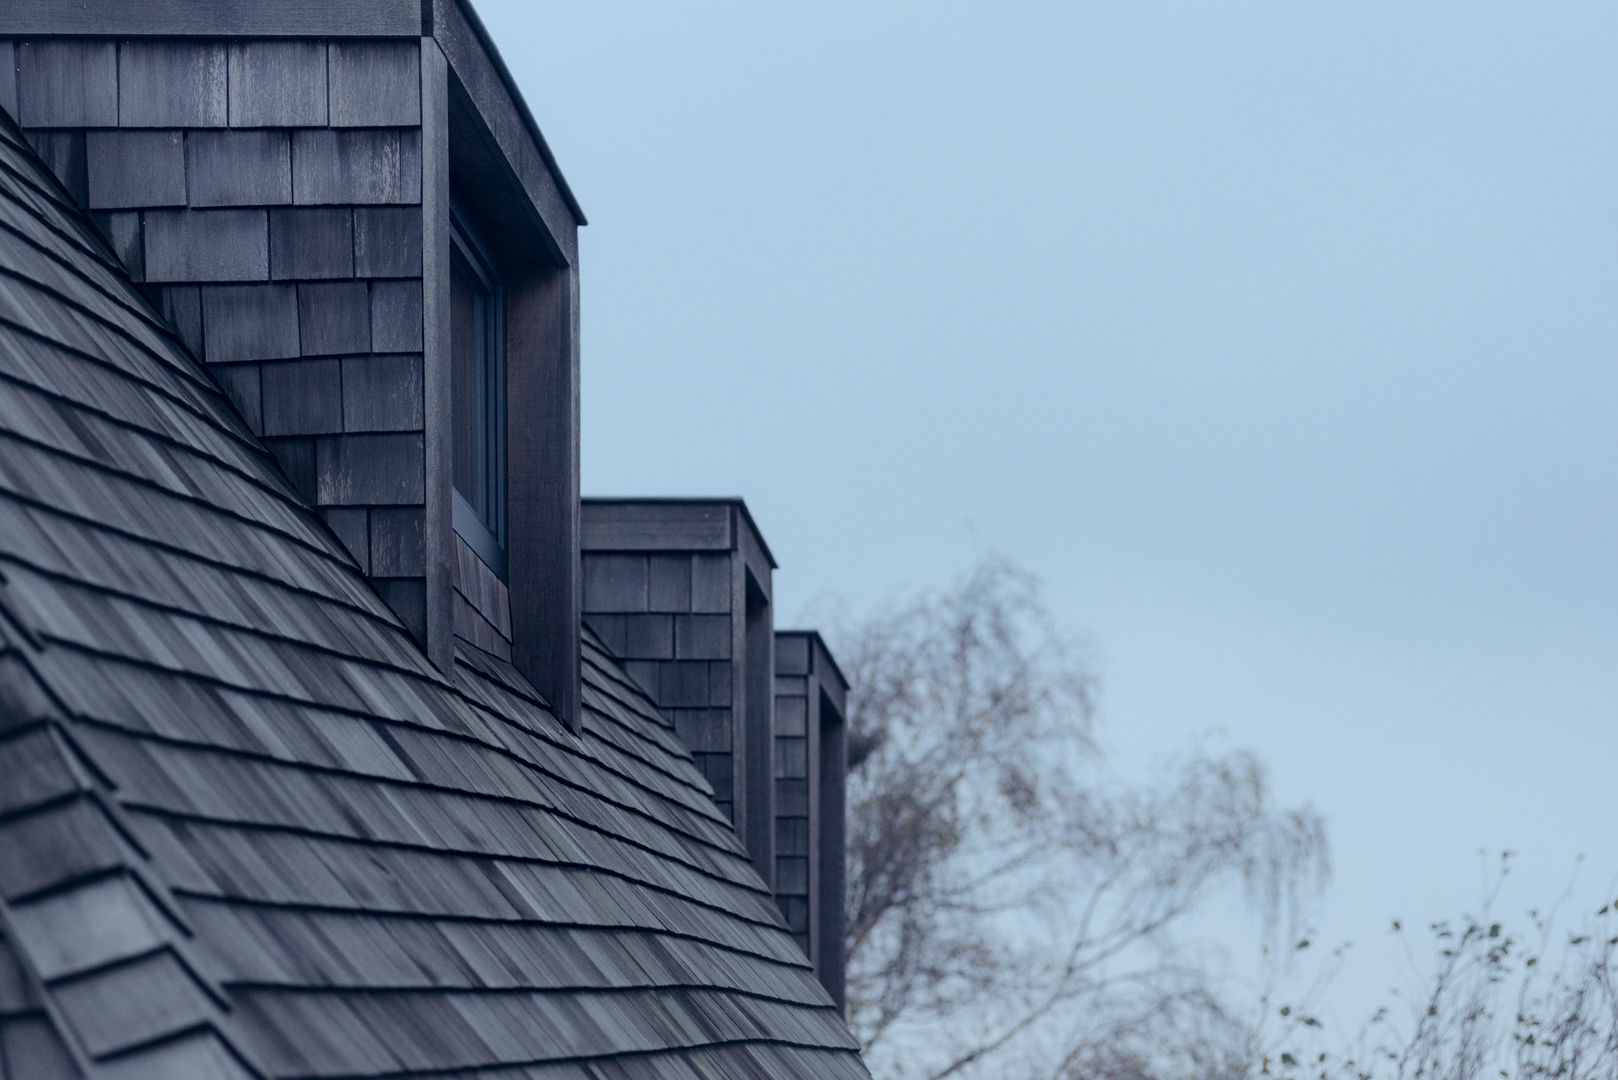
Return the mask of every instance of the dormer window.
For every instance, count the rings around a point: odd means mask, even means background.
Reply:
[[[460,213],[451,213],[451,366],[452,372],[454,529],[502,580],[507,575],[506,374],[503,297],[500,281],[489,255]]]

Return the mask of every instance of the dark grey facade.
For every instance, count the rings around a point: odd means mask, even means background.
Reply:
[[[585,622],[671,720],[673,729],[714,788],[718,807],[733,819],[758,871],[772,885],[790,929],[839,1005],[843,1002],[843,892],[846,681],[821,636],[813,631],[774,631],[773,598],[775,560],[743,500],[736,498],[588,498],[583,501],[582,546]]]
[[[821,636],[816,631],[780,631],[776,633],[774,774],[776,787],[775,890],[790,929],[815,966],[816,973],[840,1007],[844,1002],[845,972],[844,939],[846,732],[848,682]]]
[[[589,499],[583,500],[582,541],[585,621],[623,661],[625,669],[659,703],[714,789],[719,808],[732,818],[762,877],[773,880],[773,637],[772,580],[775,561],[741,499]]]
[[[454,626],[514,661],[572,723],[577,721],[577,230],[584,219],[474,18],[457,3],[332,4],[316,18],[305,4],[95,4],[33,0],[0,6],[0,32],[30,35],[0,40],[0,61],[11,60],[15,84],[0,91],[40,156],[100,227],[127,269],[219,383],[304,498],[316,507],[379,592],[443,669],[451,663]],[[453,528],[448,454],[449,204],[452,198],[492,238],[509,295],[512,407],[537,420],[511,457],[515,578],[494,591],[465,560]],[[520,649],[513,640],[512,619],[526,624]]]
[[[0,0],[0,1076],[39,1078],[335,1078],[866,1077],[855,1043],[672,719],[616,654],[629,644],[580,631],[583,572],[578,491],[578,207],[471,8],[443,0],[26,0]],[[456,535],[450,504],[448,224],[452,197],[493,243],[504,286],[509,400],[510,570],[502,576]],[[775,666],[767,551],[738,531],[744,598],[728,655],[772,715]],[[720,636],[695,620],[706,577],[690,554],[684,643],[719,664]],[[764,721],[764,787],[773,792],[774,728]]]

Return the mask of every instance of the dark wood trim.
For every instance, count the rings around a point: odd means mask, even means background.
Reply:
[[[732,528],[735,547],[743,562],[754,576],[767,602],[773,600],[772,572],[776,565],[746,510],[745,504],[738,500],[731,509],[735,517]]]
[[[422,0],[87,0],[0,0],[0,25],[8,36],[172,37],[177,36],[233,37],[417,37],[422,33]]]
[[[735,546],[730,500],[591,499],[585,499],[582,540],[584,551],[731,551]]]
[[[587,225],[587,219],[553,155],[522,94],[489,32],[482,22],[474,6],[457,0],[423,0],[425,32],[437,34],[440,21],[437,10],[452,5],[460,18],[480,45],[515,105],[520,118],[534,142],[535,147],[578,226]]]
[[[581,665],[582,589],[580,478],[579,276],[577,262],[563,267],[532,265],[506,274],[508,408],[521,420],[508,428],[508,568],[515,665],[546,698],[556,713],[574,732],[582,731]]]
[[[426,593],[429,659],[447,676],[453,673],[453,564],[454,560],[450,295],[451,228],[450,217],[448,67],[442,52],[430,38],[421,40],[422,119],[423,305],[423,372],[425,431],[426,508],[425,513]]]
[[[586,222],[514,82],[479,24],[475,27],[456,0],[433,0],[433,34],[443,51],[456,80],[491,135],[506,168],[532,204],[549,241],[564,261],[576,262],[576,229]]]
[[[743,584],[742,604],[735,610],[744,617],[732,621],[742,623],[743,647],[739,669],[733,670],[733,683],[744,687],[740,714],[732,719],[735,736],[733,767],[735,805],[738,809],[736,825],[757,870],[773,891],[776,878],[775,853],[775,804],[774,641],[773,616],[768,569],[761,581],[743,559],[736,559]]]
[[[811,684],[814,743],[810,747],[811,759],[818,761],[816,789],[812,789],[811,844],[814,878],[811,882],[811,919],[812,959],[818,976],[840,1010],[845,1007],[844,896],[846,885],[846,714],[833,703],[825,683],[815,679]]]
[[[506,549],[478,516],[477,512],[458,490],[452,494],[453,508],[452,513],[454,532],[495,575],[504,581],[508,575],[508,558]]]

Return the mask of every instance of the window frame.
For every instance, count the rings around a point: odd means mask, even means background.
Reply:
[[[476,482],[484,487],[492,521],[487,521],[454,484],[455,462],[451,463],[452,518],[454,530],[502,581],[507,579],[509,515],[506,321],[504,289],[492,256],[476,234],[457,201],[451,200],[450,214],[451,261],[459,255],[484,291],[484,302],[478,306],[484,325],[475,331],[480,352],[474,360],[478,399],[475,408],[482,417],[484,440],[473,439],[481,459],[473,465]]]

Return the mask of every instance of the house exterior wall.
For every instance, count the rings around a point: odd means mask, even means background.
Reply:
[[[319,508],[327,523],[418,640],[426,641],[426,406],[423,353],[421,40],[278,40],[112,39],[66,37],[8,41],[16,116],[28,137],[71,194],[88,209],[138,283],[214,375],[300,493]]]
[[[584,500],[582,550],[585,620],[664,711],[714,789],[717,804],[730,816],[765,881],[774,874],[774,788],[770,762],[773,751],[774,699],[772,688],[774,637],[770,602],[773,562],[740,500]]]
[[[775,784],[775,892],[783,914],[796,940],[814,963],[817,976],[840,1007],[844,1001],[843,904],[846,833],[845,813],[846,755],[844,736],[847,684],[820,635],[812,631],[783,631],[776,634],[774,774]]]
[[[577,235],[583,216],[475,12],[457,0],[224,0],[200,5],[182,0],[0,0],[0,75],[0,100],[73,197],[87,208],[151,300],[216,377],[239,411],[441,670],[450,671],[456,637],[512,661],[571,727],[581,723],[578,542],[579,306]],[[487,566],[467,560],[452,526],[449,359],[449,206],[452,189],[499,245],[506,296],[510,575],[491,585]]]

